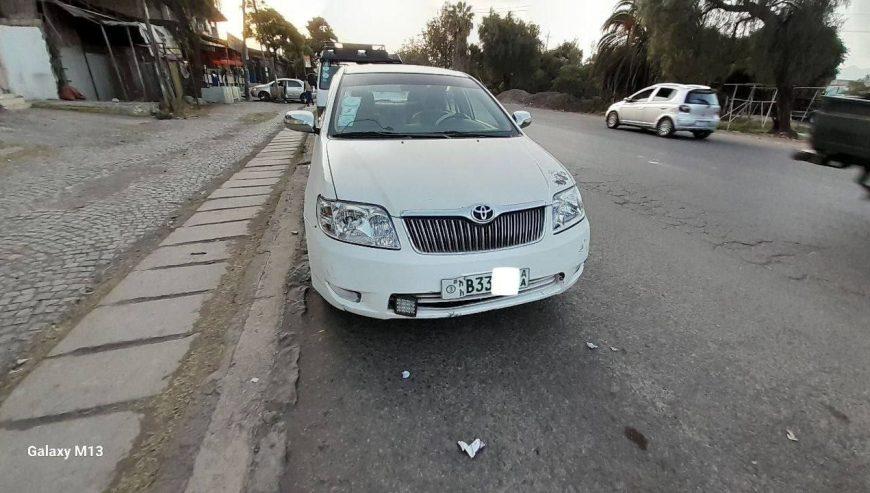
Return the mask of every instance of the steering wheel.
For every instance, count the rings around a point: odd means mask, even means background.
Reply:
[[[440,120],[444,115],[448,115],[449,113],[443,110],[422,110],[413,114],[409,119],[409,123],[422,123],[423,118],[428,114],[437,114],[436,119]]]
[[[434,126],[439,127],[443,123],[449,120],[453,119],[466,120],[471,120],[468,116],[462,113],[447,113],[436,120]]]

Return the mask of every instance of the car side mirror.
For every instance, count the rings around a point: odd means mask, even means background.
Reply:
[[[520,128],[525,128],[529,126],[532,122],[532,117],[530,113],[526,111],[517,111],[512,114],[514,120]]]
[[[293,110],[287,112],[284,117],[284,121],[286,128],[299,132],[314,133],[318,133],[318,130],[315,126],[315,117],[312,112],[303,110]]]
[[[630,103],[635,101],[636,100],[630,97],[627,97],[623,99],[625,102]]]

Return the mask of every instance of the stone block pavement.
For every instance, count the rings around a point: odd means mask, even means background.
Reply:
[[[194,328],[202,306],[221,281],[233,242],[246,238],[251,215],[262,210],[274,186],[244,186],[239,183],[261,181],[256,170],[266,162],[276,184],[282,174],[292,171],[288,149],[297,147],[304,135],[287,131],[280,133],[260,155],[274,155],[273,149],[284,149],[284,159],[254,159],[207,198],[189,220],[167,236],[153,252],[145,258],[99,302],[99,306],[86,315],[17,386],[0,405],[0,491],[103,491],[113,481],[116,465],[129,454],[139,434],[148,400],[165,389],[197,335]],[[31,456],[37,446],[69,451],[69,458]],[[241,197],[226,193],[246,187],[255,193]]]
[[[290,107],[269,102],[213,106],[189,120],[159,120],[41,109],[0,113],[0,133],[4,144],[14,144],[16,152],[0,156],[0,342],[0,374],[6,374],[30,343],[49,327],[62,321],[103,279],[107,270],[121,262],[137,244],[170,223],[187,202],[201,200],[203,191],[213,187],[217,179],[265,141],[281,124],[281,115]],[[215,198],[262,195],[277,179],[264,177],[264,182],[248,183],[243,191],[228,190]],[[251,211],[235,213],[240,219]],[[205,215],[202,225],[211,220]]]

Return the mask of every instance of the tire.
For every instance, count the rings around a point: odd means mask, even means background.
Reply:
[[[674,126],[673,122],[670,118],[666,117],[660,120],[656,126],[656,134],[661,137],[668,138],[672,136],[674,132]]]
[[[618,115],[616,111],[611,111],[606,118],[606,124],[607,128],[614,129],[619,127],[619,119]]]
[[[710,136],[713,133],[709,131],[693,131],[692,133],[695,138],[701,140],[701,139],[705,139]]]
[[[264,91],[261,91],[258,96],[261,101],[269,101],[271,100],[271,96],[268,92]]]

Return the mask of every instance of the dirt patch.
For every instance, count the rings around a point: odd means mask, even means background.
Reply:
[[[518,104],[531,107],[555,110],[569,112],[595,112],[603,110],[604,102],[599,98],[579,99],[569,94],[549,91],[536,93],[532,94],[520,89],[510,89],[499,94],[497,97],[502,103],[513,104]]]
[[[0,142],[0,164],[32,158],[46,157],[57,153],[52,148],[43,145],[21,144],[23,143],[12,144]]]
[[[253,124],[262,123],[270,120],[276,117],[279,113],[271,112],[255,112],[244,115],[238,119],[240,121],[249,124]]]

